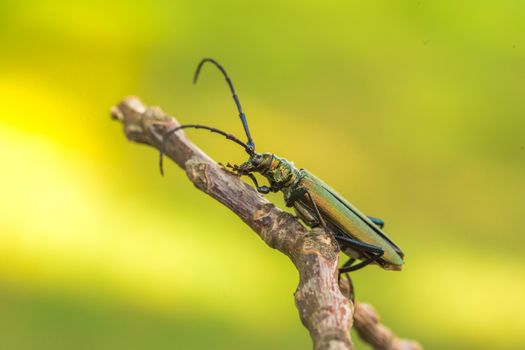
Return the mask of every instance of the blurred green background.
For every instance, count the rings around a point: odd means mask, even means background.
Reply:
[[[127,142],[118,124],[109,119],[109,108],[128,94],[139,95],[145,103],[159,105],[182,122],[208,124],[242,136],[242,129],[228,89],[218,71],[207,65],[197,87],[190,80],[201,57],[215,57],[228,69],[242,100],[259,150],[274,152],[313,172],[370,215],[386,219],[386,230],[407,254],[405,269],[399,273],[372,267],[353,273],[358,300],[374,303],[384,322],[402,336],[418,339],[428,349],[517,349],[525,347],[525,265],[524,256],[525,140],[525,1],[263,1],[93,1],[86,2],[1,0],[0,5],[0,343],[1,349],[310,349],[310,338],[299,321],[292,295],[299,278],[286,257],[268,248],[232,213],[192,187],[180,170],[170,163],[163,179],[159,174],[155,150]],[[245,157],[238,147],[210,134],[194,131],[190,137],[220,162],[241,162]],[[280,194],[269,197],[282,206]]]

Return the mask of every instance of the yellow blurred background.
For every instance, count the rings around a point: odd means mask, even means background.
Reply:
[[[192,187],[180,170],[170,163],[163,179],[159,174],[155,150],[126,141],[118,124],[109,119],[109,108],[128,94],[139,95],[145,103],[159,105],[182,122],[212,125],[242,136],[242,129],[231,97],[220,73],[207,65],[197,86],[191,85],[192,74],[202,56],[214,57],[226,67],[235,83],[259,150],[273,152],[316,174],[368,214],[386,219],[386,230],[407,254],[405,269],[399,273],[369,267],[353,274],[358,300],[374,303],[384,322],[402,336],[418,339],[427,349],[524,349],[525,345],[524,201],[525,195],[525,2],[515,1],[237,1],[2,1],[0,10],[0,349],[310,349],[310,339],[300,322],[292,300],[298,275],[286,257],[268,248],[232,213]],[[219,162],[241,162],[245,156],[238,147],[210,134],[189,131],[190,137]],[[269,198],[282,206],[280,194]]]

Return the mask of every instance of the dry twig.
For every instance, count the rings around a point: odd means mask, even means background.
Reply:
[[[309,331],[314,345],[314,349],[354,349],[349,334],[353,321],[360,336],[376,349],[421,349],[417,343],[399,340],[391,331],[377,322],[378,318],[374,310],[366,304],[357,304],[354,315],[354,306],[350,299],[343,295],[338,284],[337,268],[338,264],[338,246],[332,236],[321,229],[306,230],[293,216],[276,207],[243,181],[223,169],[186,138],[182,131],[170,136],[166,146],[166,155],[182,168],[196,187],[214,198],[229,208],[257,233],[269,246],[278,250],[288,256],[299,271],[300,281],[295,294],[295,300],[302,322]],[[111,109],[111,116],[123,124],[125,134],[129,140],[160,148],[166,129],[179,125],[175,119],[168,116],[158,107],[146,108],[137,98],[129,97]]]

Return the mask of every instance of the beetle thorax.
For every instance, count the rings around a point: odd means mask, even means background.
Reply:
[[[280,188],[288,186],[297,180],[298,175],[298,171],[295,167],[293,163],[283,158],[278,157],[273,155],[271,163],[269,167],[264,169],[260,173],[265,177],[266,177],[272,186]]]

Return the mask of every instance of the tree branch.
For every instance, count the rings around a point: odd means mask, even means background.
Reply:
[[[321,229],[308,230],[291,215],[281,210],[236,176],[225,170],[189,141],[182,131],[171,135],[166,145],[166,155],[184,170],[195,186],[229,208],[257,233],[266,244],[288,256],[299,271],[300,281],[295,294],[295,301],[302,323],[309,330],[315,349],[354,349],[349,334],[354,319],[359,333],[363,338],[377,349],[420,349],[417,347],[384,347],[385,339],[397,339],[389,330],[377,323],[377,315],[368,310],[366,305],[357,305],[355,316],[353,304],[350,299],[342,294],[338,284],[338,245],[330,234]],[[160,148],[166,130],[179,125],[175,119],[168,116],[158,107],[146,108],[137,98],[129,97],[111,109],[111,116],[123,124],[125,134],[129,140]]]
[[[376,311],[370,304],[362,303],[356,303],[354,316],[355,328],[361,339],[370,344],[375,350],[419,350],[423,348],[415,341],[398,338],[390,329],[379,323],[379,317]]]

